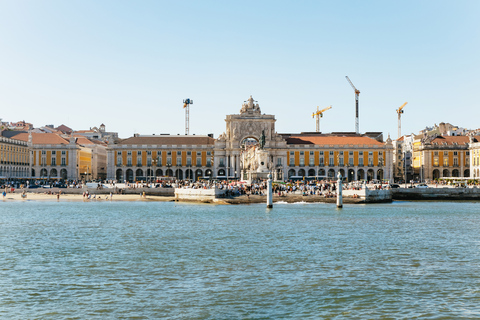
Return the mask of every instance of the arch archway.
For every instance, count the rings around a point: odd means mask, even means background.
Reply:
[[[47,177],[48,174],[47,169],[44,168],[40,170],[40,177],[45,178],[43,177]]]
[[[248,136],[244,138],[243,138],[240,143],[240,147],[243,149],[245,149],[245,147],[254,146],[259,145],[259,141],[256,137],[252,136]]]
[[[341,174],[342,178],[342,180],[344,180],[346,176],[345,174],[345,170],[344,169],[340,169],[339,172]]]
[[[189,169],[188,169],[185,172],[185,179],[196,180],[194,179],[193,170]]]
[[[184,179],[183,178],[183,170],[179,169],[176,169],[175,173],[175,177],[180,180]]]
[[[453,169],[452,172],[452,177],[457,177],[461,176],[459,174],[459,170],[457,169]]]
[[[327,175],[328,178],[333,179],[335,178],[335,170],[333,169],[329,169]]]
[[[325,169],[319,169],[318,172],[318,176],[325,176]]]
[[[443,177],[450,177],[450,173],[448,169],[444,169],[443,172]]]
[[[364,169],[359,169],[357,172],[357,179],[358,181],[365,180],[365,173]]]
[[[434,180],[435,179],[439,179],[440,177],[440,171],[438,169],[434,169],[432,175]]]
[[[225,176],[225,170],[223,169],[219,169],[217,175],[218,176],[223,176],[221,177]]]
[[[295,170],[294,169],[290,169],[288,172],[288,178],[292,178],[291,177],[296,175],[295,172]]]
[[[309,169],[308,172],[308,176],[310,177],[314,177],[315,175],[315,170],[313,169]]]
[[[211,169],[207,169],[205,172],[205,176],[210,177],[212,176],[212,170]]]
[[[68,177],[67,170],[64,168],[60,170],[60,175],[61,179],[66,180],[67,180]]]
[[[374,179],[374,170],[372,169],[368,169],[367,172],[367,181],[370,181]]]
[[[142,169],[137,169],[135,173],[135,176],[138,177],[143,177],[144,173]]]
[[[355,178],[355,173],[353,169],[348,169],[348,175],[347,179],[349,183],[350,182],[354,180]]]
[[[166,176],[169,177],[173,177],[173,170],[171,169],[167,169],[166,172]]]
[[[126,175],[126,181],[129,182],[133,182],[134,175],[133,174],[133,170],[131,169],[127,169],[126,172],[125,177]]]
[[[298,174],[298,176],[304,177],[305,175],[305,170],[303,169],[299,169]]]
[[[123,172],[122,169],[117,169],[116,172],[116,180],[120,182],[124,180],[123,176]]]
[[[163,176],[163,170],[161,169],[156,169],[156,177],[160,177]]]
[[[195,180],[199,180],[198,179],[203,177],[203,173],[201,169],[197,169],[195,172]]]
[[[379,169],[377,172],[377,180],[378,180],[382,181],[384,178],[384,173],[383,169]]]
[[[464,177],[470,177],[470,170],[468,169],[467,168],[464,172]]]
[[[31,172],[31,177],[35,177],[35,169],[32,169]]]
[[[57,170],[54,168],[53,167],[50,171],[50,177],[57,177]]]

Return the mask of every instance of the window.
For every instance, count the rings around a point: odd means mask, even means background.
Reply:
[[[339,153],[342,157],[344,153],[343,152],[343,151],[340,151]]]
[[[339,166],[344,166],[344,159],[345,158],[341,157],[339,159]]]
[[[132,152],[131,151],[127,151],[127,155],[130,156],[132,155]]]
[[[281,166],[282,164],[282,158],[278,157],[280,158],[277,158],[277,166]]]
[[[168,156],[171,156],[172,154],[171,150],[170,152],[169,150],[167,153]]]
[[[117,157],[117,166],[121,166],[122,164],[122,158],[121,157]],[[63,163],[63,157],[62,159],[62,165]]]
[[[290,151],[290,155],[294,155],[294,152],[292,151]]]
[[[454,156],[457,156],[459,154],[457,153],[459,152],[455,151],[453,152]]]
[[[289,161],[289,165],[292,166],[296,165],[295,164],[294,157],[290,157]]]
[[[180,156],[181,155],[181,151],[177,151],[177,156]]]
[[[196,166],[199,167],[201,166],[201,158],[197,157],[196,160]]]
[[[187,156],[191,156],[191,151],[187,151]]]
[[[458,158],[453,158],[453,166],[458,166]]]
[[[333,151],[329,151],[329,155],[332,156],[334,155],[334,152]]]
[[[42,150],[41,154],[44,155],[46,154],[46,151],[44,150]],[[9,149],[7,146],[7,151]]]
[[[167,166],[171,166],[172,164],[172,158],[171,157],[167,157]]]
[[[349,157],[349,166],[354,166],[354,159],[351,157]]]
[[[449,163],[448,158],[444,158],[444,161],[443,166],[449,166]]]
[[[219,161],[219,165],[220,167],[224,167],[224,158],[220,158]]]
[[[363,156],[363,151],[359,151],[359,155],[362,156]]]
[[[55,155],[56,153],[56,151],[54,149],[52,152],[52,155]]]
[[[304,155],[304,151],[300,151],[300,155]]]
[[[438,156],[438,151],[435,151],[434,154],[436,156]]]
[[[309,159],[309,166],[314,166],[314,159],[313,154]]]
[[[320,151],[319,154],[319,155],[323,156],[324,155],[324,151]]]
[[[331,156],[329,159],[329,166],[334,166],[334,160]]]
[[[373,152],[371,151],[369,152],[368,153],[369,156],[373,156]]]
[[[132,166],[132,159],[133,158],[129,157],[127,159],[127,166]]]
[[[147,151],[147,155],[150,156],[152,155],[152,151]]]
[[[66,165],[66,158],[62,157],[61,160],[61,165],[64,166]]]
[[[207,156],[210,156],[211,155],[211,151],[207,151]]]
[[[312,152],[311,150],[309,154],[311,155],[309,156],[311,156],[315,155],[314,154],[313,150]]]
[[[51,159],[51,165],[54,166],[56,165],[56,159],[57,158],[53,157]]]
[[[197,154],[196,152],[197,156],[201,156],[201,152],[197,152]],[[208,153],[207,152],[207,154],[208,154]]]
[[[444,151],[444,156],[448,156],[448,151]]]
[[[324,159],[325,158],[321,157],[319,159],[319,166],[324,166]]]
[[[149,157],[147,159],[147,166],[152,166],[152,159],[153,158]]]
[[[120,156],[122,155],[122,152],[121,151],[117,151],[117,155]],[[63,153],[65,151],[62,151],[62,155]]]
[[[353,156],[353,151],[349,151],[349,156]]]
[[[141,151],[137,151],[137,155],[140,156],[142,155],[142,152]]]
[[[304,166],[305,164],[305,160],[303,157],[299,159],[300,161],[300,166]]]
[[[186,163],[187,166],[191,166],[192,164],[191,158],[189,157],[185,160],[187,160]]]
[[[182,159],[179,157],[177,157],[176,160],[176,165],[178,166],[182,166]]]

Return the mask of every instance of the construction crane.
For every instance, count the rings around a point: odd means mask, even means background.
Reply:
[[[317,111],[311,114],[313,119],[316,115],[316,132],[320,132],[320,117],[323,117],[323,112],[324,112],[332,108],[332,106],[327,107],[321,110],[320,111],[318,105],[317,107]]]
[[[360,91],[355,87],[347,75],[346,77],[347,81],[348,81],[354,90],[355,92],[356,109],[355,118],[355,131],[358,135],[359,133],[359,97]]]
[[[401,107],[396,110],[396,111],[398,115],[398,138],[402,137],[401,136],[401,114],[405,113],[404,112],[403,108],[407,103],[406,101]]]
[[[189,133],[189,107],[192,103],[193,105],[193,100],[192,100],[188,98],[184,100],[183,101],[184,104],[183,107],[185,110],[185,135],[188,135]]]

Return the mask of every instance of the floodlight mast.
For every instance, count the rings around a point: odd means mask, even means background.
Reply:
[[[185,135],[188,135],[189,133],[189,108],[190,104],[193,104],[193,100],[192,100],[188,98],[186,99],[184,99],[183,102],[184,103],[183,107],[185,110]]]

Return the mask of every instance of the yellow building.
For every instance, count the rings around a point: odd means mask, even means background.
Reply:
[[[413,143],[413,157],[414,179],[422,181],[443,178],[458,177],[462,177],[466,178],[470,177],[470,153],[469,146],[470,138],[467,136],[445,136],[429,137],[417,136]]]
[[[26,178],[30,176],[29,169],[29,155],[27,143],[18,139],[8,138],[2,135],[0,138],[0,179],[11,179]]]
[[[108,170],[107,175],[109,179],[114,179],[118,181],[149,181],[159,179],[166,177],[175,177],[178,179],[190,179],[197,180],[198,178],[209,177],[212,175],[212,163],[214,139],[208,136],[176,136],[170,135],[150,136],[136,135],[136,136],[122,140],[116,144],[110,143],[107,148]]]

